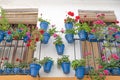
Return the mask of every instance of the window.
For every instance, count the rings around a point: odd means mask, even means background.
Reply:
[[[30,51],[30,49],[24,45],[26,45],[25,41],[24,43],[23,40],[24,39],[18,40],[13,39],[11,43],[10,41],[9,43],[5,41],[5,38],[0,44],[0,62],[2,62],[3,63],[5,59],[9,60],[7,61],[11,63],[16,63],[16,60],[17,58],[25,62],[30,62],[32,59],[33,55],[33,51]],[[18,26],[18,24],[25,24],[29,29],[31,32],[31,29],[36,27],[38,15],[38,9],[5,9],[6,14],[6,18],[7,18],[9,22],[11,27],[14,29],[16,29]],[[1,65],[2,67],[2,64]]]

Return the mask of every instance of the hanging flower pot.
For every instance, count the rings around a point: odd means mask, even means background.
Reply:
[[[11,42],[12,40],[12,35],[6,35],[6,42]]]
[[[61,64],[63,72],[66,74],[70,73],[70,62],[62,62],[62,64]]]
[[[25,74],[30,74],[30,70],[28,69],[22,69],[22,72],[20,73]]]
[[[93,42],[97,42],[97,39],[95,35],[90,33],[88,36],[88,41]]]
[[[53,63],[54,62],[50,60],[48,61],[44,64],[44,72],[49,73],[51,70]]]
[[[43,22],[40,22],[40,28],[44,30],[45,31],[47,31],[48,27],[48,25],[49,23],[45,21],[41,21]]]
[[[50,34],[46,32],[46,33],[43,34],[43,36],[42,43],[47,44],[50,38]]]
[[[1,70],[0,68],[0,74],[4,73],[3,72],[2,68]]]
[[[86,75],[89,74],[89,71],[94,68],[90,66],[86,66],[85,69],[85,73]]]
[[[82,41],[85,41],[87,38],[87,32],[84,30],[82,30],[78,32],[79,39]]]
[[[120,75],[120,68],[113,68],[111,71],[112,75]]]
[[[27,37],[26,35],[23,39],[23,40],[26,44],[29,39],[28,35]]]
[[[19,74],[21,69],[17,67],[13,68],[14,75],[15,74]]]
[[[63,44],[57,44],[55,45],[58,55],[62,55],[64,52],[65,45]]]
[[[69,22],[65,23],[65,28],[68,29],[72,29],[73,27],[73,23],[72,22]]]
[[[0,43],[4,38],[4,32],[0,30]]]
[[[41,67],[39,64],[31,63],[30,66],[30,75],[34,77],[36,77],[38,74]]]
[[[4,72],[5,70],[5,74],[11,74],[12,72],[12,68],[5,68]]]
[[[74,34],[66,34],[65,37],[68,43],[73,43],[74,41]]]
[[[81,66],[82,67],[77,67],[75,70],[76,77],[80,79],[84,77],[85,71],[85,67]]]

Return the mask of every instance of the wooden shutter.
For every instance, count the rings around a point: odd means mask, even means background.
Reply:
[[[6,13],[6,17],[8,20],[10,24],[21,24],[19,23],[26,24],[37,24],[38,14],[38,9],[33,9],[35,8],[31,9],[4,9]]]

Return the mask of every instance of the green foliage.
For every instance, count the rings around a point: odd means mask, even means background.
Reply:
[[[33,58],[31,63],[40,64],[38,59],[37,58]]]
[[[72,63],[72,67],[74,70],[79,67],[81,66],[85,66],[85,62],[86,64],[85,59],[79,59],[81,60],[75,59],[77,60],[73,60]]]
[[[48,33],[52,36],[56,31],[57,33],[56,28],[56,27],[52,27],[52,28],[48,30]]]
[[[85,30],[86,32],[90,32],[91,30],[90,26],[86,23],[76,23],[75,26],[76,26],[78,31]]]
[[[41,16],[38,20],[38,21],[43,22],[47,22],[49,24],[51,23],[46,19],[47,20],[42,19],[42,18]]]
[[[8,21],[5,16],[5,12],[0,6],[1,11],[0,15],[1,13],[0,24],[0,30],[7,31],[10,27],[10,23],[9,25]]]
[[[50,57],[44,57],[44,59],[39,62],[41,65],[44,65],[46,62],[51,61],[53,62],[53,59]]]
[[[64,62],[70,62],[69,56],[65,55],[61,56],[63,57],[57,59],[57,62],[58,66],[62,66],[60,65]]]
[[[74,18],[71,18],[68,16],[65,21],[65,23],[69,23],[70,22],[75,23],[75,22]]]
[[[60,45],[63,44],[62,38],[58,35],[55,39],[54,43],[56,46],[56,44]]]
[[[67,34],[76,34],[76,30],[74,28],[72,29],[68,29],[64,32]]]
[[[29,64],[25,62],[23,62],[19,64],[19,67],[23,69],[24,68],[28,68],[29,66]]]
[[[102,73],[104,72],[102,72],[98,70],[99,71],[92,69],[90,69],[90,74],[89,72],[91,80],[105,80],[106,76]]]
[[[13,68],[15,66],[11,63],[7,62],[4,63],[5,68]]]

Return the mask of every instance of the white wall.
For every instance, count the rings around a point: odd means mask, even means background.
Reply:
[[[119,16],[120,10],[120,0],[18,0],[0,0],[0,6],[2,6],[4,8],[39,8],[39,14],[41,13],[43,14],[43,18],[50,19],[51,23],[56,25],[58,30],[59,29],[64,28],[64,19],[66,15],[67,11],[74,11],[76,16],[78,13],[78,9],[87,10],[114,10],[118,20],[120,21],[120,14]],[[45,56],[49,56],[53,58],[55,61],[55,63],[52,69],[51,73],[47,74],[43,72],[43,69],[40,70],[41,77],[47,76],[45,77],[50,77],[55,76],[53,77],[58,77],[62,76],[63,77],[65,76],[70,77],[74,76],[74,72],[75,71],[71,70],[71,73],[67,75],[63,74],[62,70],[57,68],[56,61],[59,56],[57,54],[55,50],[55,48],[53,44],[53,39],[51,38],[48,44],[44,45],[43,43],[42,46],[41,59]],[[66,47],[65,48],[65,55],[69,55],[71,60],[75,59],[74,58],[74,49],[73,44],[68,44],[64,38],[63,39]],[[80,54],[79,41],[77,41],[76,44],[76,54],[77,58],[80,58],[81,55]],[[38,57],[39,45],[38,43],[37,51],[35,52],[35,56]],[[38,23],[38,28],[39,26],[39,21]],[[62,35],[63,37],[65,36],[63,35]]]

